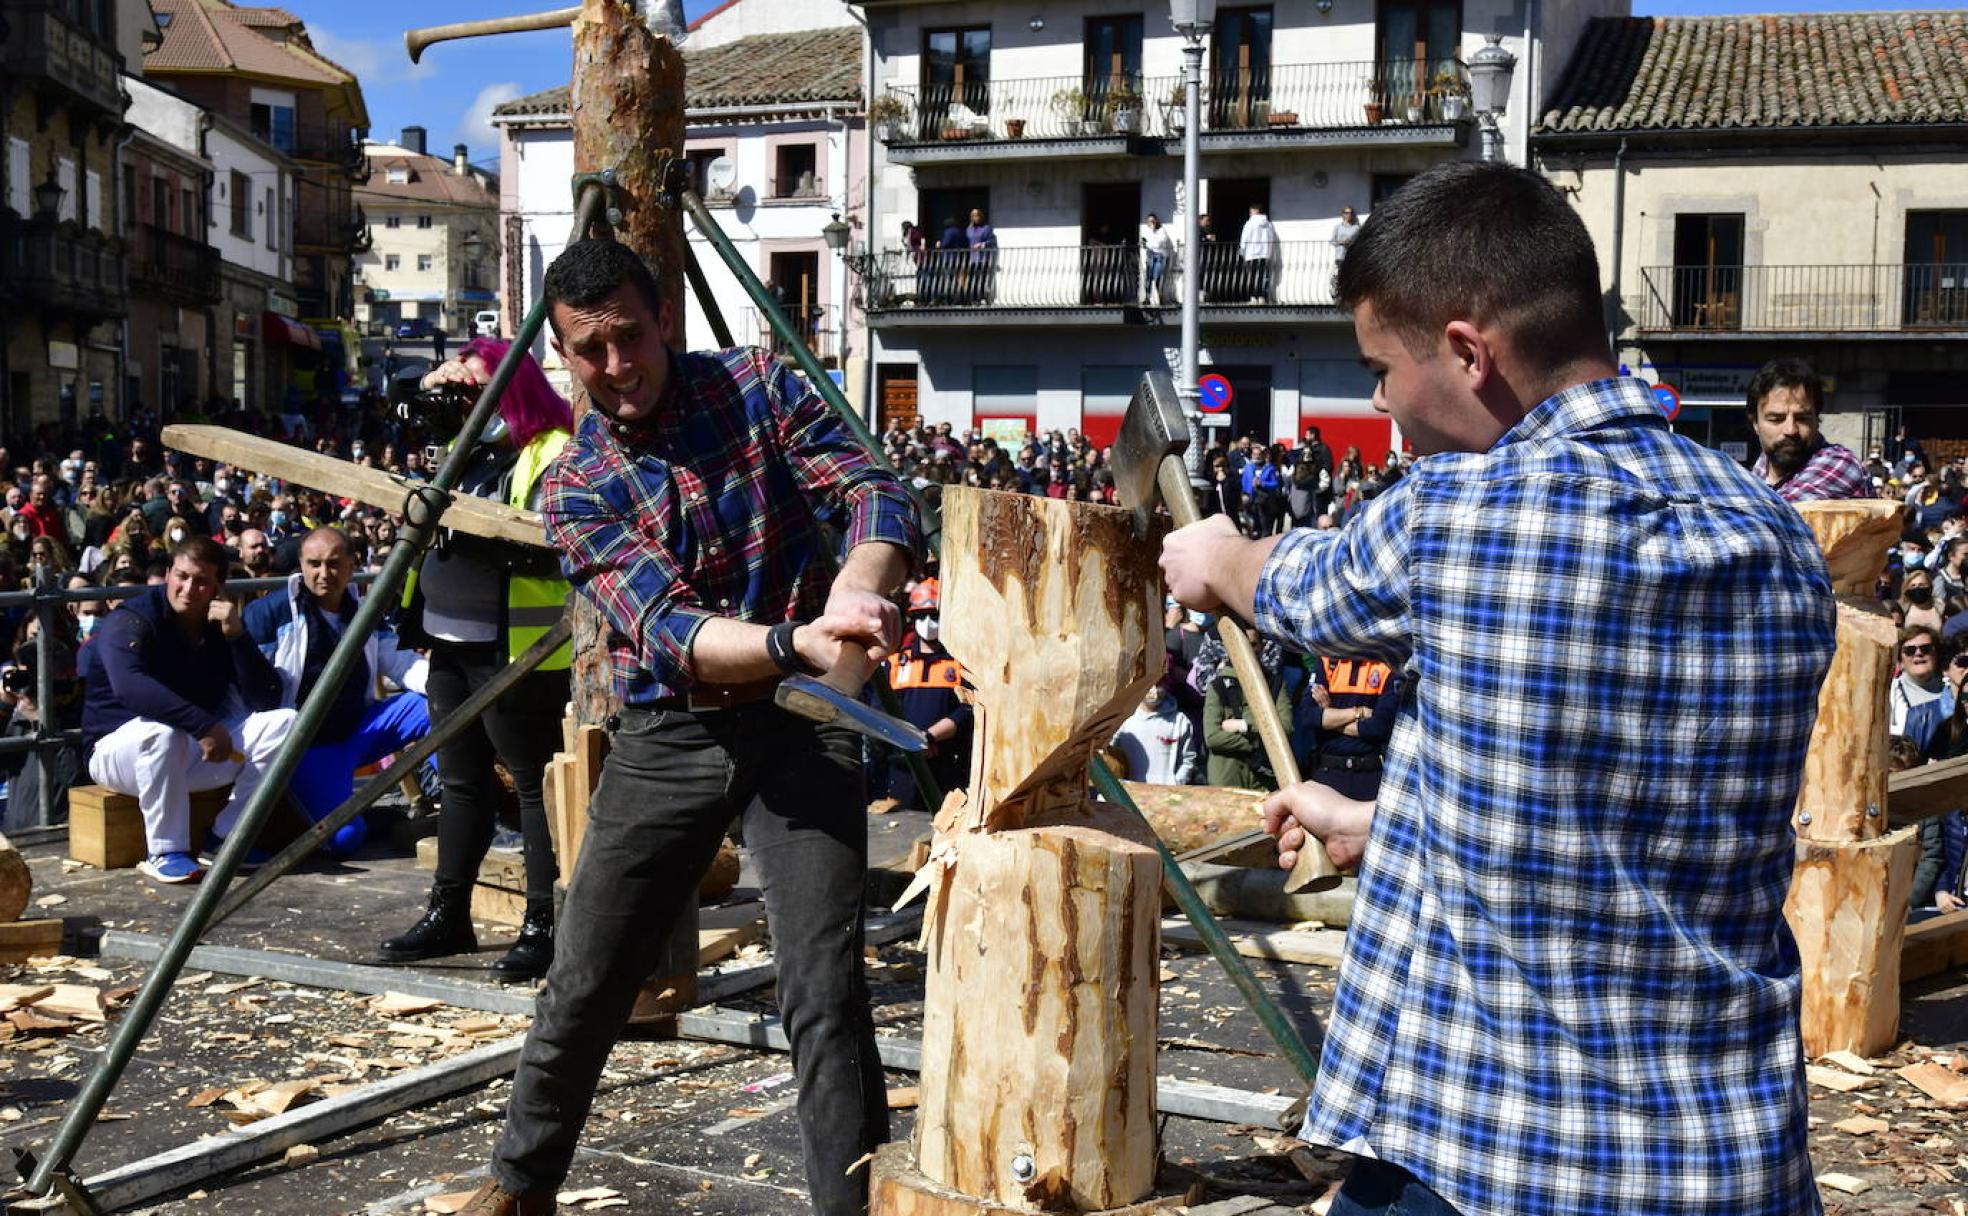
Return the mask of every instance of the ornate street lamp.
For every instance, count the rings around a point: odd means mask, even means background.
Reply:
[[[1501,34],[1487,35],[1487,44],[1470,57],[1468,68],[1471,85],[1471,103],[1482,133],[1483,156],[1486,161],[1499,162],[1504,160],[1504,142],[1499,120],[1506,109],[1517,58],[1501,47]]]
[[[45,221],[53,222],[58,216],[66,191],[59,183],[54,169],[51,164],[47,179],[33,188],[36,218]]]

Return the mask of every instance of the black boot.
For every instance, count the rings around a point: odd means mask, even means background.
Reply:
[[[433,882],[427,912],[406,934],[384,941],[380,946],[381,955],[392,961],[412,961],[478,951],[478,944],[469,914],[469,890],[460,885],[440,879]]]
[[[492,969],[501,980],[530,980],[545,976],[552,962],[554,954],[554,920],[551,900],[538,901],[529,900],[517,940],[507,954],[493,964]]]

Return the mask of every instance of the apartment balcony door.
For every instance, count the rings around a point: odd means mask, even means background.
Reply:
[[[953,106],[960,107],[980,117],[990,113],[989,83],[990,75],[991,30],[988,26],[925,31],[922,64],[921,99],[918,116],[920,139],[935,139],[942,130]]]
[[[1907,217],[1903,322],[1907,327],[1960,329],[1968,326],[1968,211],[1911,211]]]
[[[1270,97],[1273,11],[1269,6],[1220,10],[1216,20],[1213,41],[1213,69],[1209,83],[1207,129],[1236,129],[1265,126]]]
[[[1142,216],[1140,183],[1090,183],[1083,186],[1081,257],[1081,300],[1088,305],[1131,305],[1138,300],[1139,259],[1138,234]]]
[[[1085,24],[1084,43],[1086,60],[1084,69],[1086,106],[1084,118],[1094,121],[1111,120],[1113,111],[1110,101],[1114,94],[1133,95],[1137,112],[1142,108],[1140,96],[1144,18],[1138,14],[1088,18]]]
[[[1676,328],[1715,329],[1737,329],[1741,328],[1744,249],[1744,217],[1741,213],[1681,214],[1675,217],[1675,248],[1671,304]]]
[[[769,287],[779,305],[810,346],[814,346],[823,311],[819,278],[819,254],[815,252],[775,252],[768,255]],[[769,332],[760,337],[761,344],[770,343],[774,349],[784,353],[784,344]]]
[[[1452,67],[1457,61],[1462,23],[1460,0],[1395,0],[1380,5],[1378,71],[1386,103],[1395,112],[1426,97],[1432,76],[1445,67]]]

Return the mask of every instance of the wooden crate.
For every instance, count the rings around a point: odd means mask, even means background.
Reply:
[[[103,870],[133,867],[149,854],[142,816],[136,799],[92,784],[69,789],[69,857]],[[191,846],[196,853],[230,796],[230,787],[191,794]]]

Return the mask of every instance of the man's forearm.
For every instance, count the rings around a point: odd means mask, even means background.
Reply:
[[[705,684],[745,684],[776,678],[784,674],[771,659],[766,646],[767,626],[752,624],[725,617],[712,617],[701,626],[691,644],[691,665],[697,680]]]
[[[854,546],[834,581],[834,588],[863,591],[885,598],[894,594],[912,567],[910,555],[901,547],[885,542],[871,541]]]
[[[1211,578],[1211,586],[1217,597],[1236,615],[1246,622],[1253,620],[1256,586],[1271,553],[1282,538],[1282,533],[1224,546],[1216,569]]]

